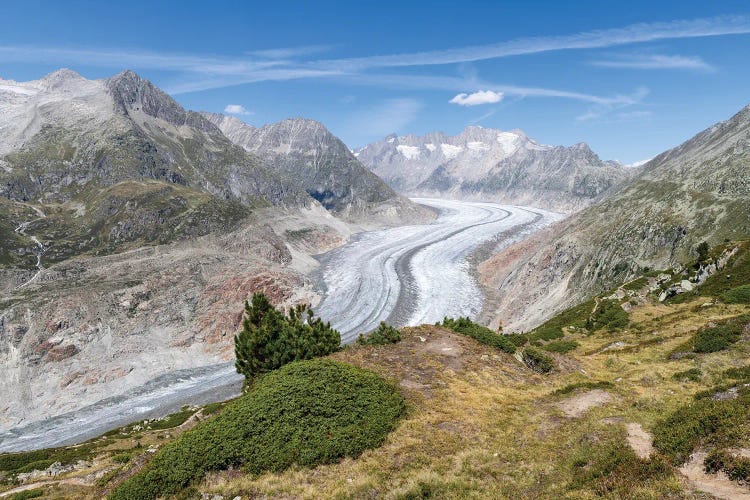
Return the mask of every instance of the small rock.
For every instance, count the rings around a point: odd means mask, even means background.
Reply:
[[[426,338],[422,337],[423,336],[418,336],[418,338],[420,341],[421,342],[426,342]]]

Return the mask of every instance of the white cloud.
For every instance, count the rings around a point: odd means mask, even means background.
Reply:
[[[697,56],[664,55],[654,54],[647,54],[643,55],[631,55],[608,60],[594,61],[590,63],[595,66],[614,68],[633,69],[684,69],[710,72],[715,71],[714,67],[707,63]]]
[[[500,102],[503,98],[503,92],[496,92],[489,90],[480,90],[470,94],[461,93],[452,98],[449,102],[463,106],[472,106],[496,103]]]
[[[248,111],[245,107],[239,104],[229,104],[224,108],[224,112],[228,114],[243,115],[251,115],[253,112]]]
[[[576,121],[591,121],[602,117],[620,109],[640,103],[651,91],[645,87],[640,87],[631,94],[627,95],[620,95],[608,101],[603,101],[595,104],[584,113],[576,117]],[[626,113],[619,113],[622,115],[626,115]]]

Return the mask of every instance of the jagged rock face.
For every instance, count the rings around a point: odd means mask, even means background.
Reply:
[[[488,291],[493,292],[492,304],[485,313],[485,320],[501,321],[518,329],[528,329],[562,309],[610,288],[613,284],[624,281],[645,267],[665,269],[696,258],[695,248],[703,240],[715,245],[725,241],[750,238],[750,107],[746,107],[731,119],[713,126],[679,146],[656,157],[647,163],[636,177],[628,182],[610,197],[521,244],[501,252],[482,264],[480,273]]]
[[[272,172],[258,159],[232,144],[216,127],[196,113],[185,111],[170,97],[129,70],[107,80],[89,81],[69,70],[60,70],[38,81],[20,83],[0,80],[0,156],[2,163],[0,174],[0,196],[21,201],[36,200],[67,201],[93,186],[108,186],[127,180],[155,179],[203,190],[225,199],[233,198],[249,205],[266,204],[307,205],[312,201],[290,181]]]
[[[257,155],[277,171],[299,182],[300,186],[327,209],[339,212],[348,210],[359,211],[366,209],[368,204],[375,204],[395,199],[399,196],[380,179],[365,168],[341,141],[317,121],[298,118],[290,119],[256,128],[246,124],[235,118],[204,112],[203,116],[219,127],[226,136],[249,152]]]
[[[587,206],[599,199],[629,175],[622,167],[614,162],[604,162],[583,143],[569,147],[540,145],[518,130],[508,132],[472,126],[456,136],[434,133],[423,136],[389,136],[383,141],[366,146],[355,153],[358,159],[400,192],[427,195],[445,195],[463,198],[481,199],[531,205],[568,211]]]

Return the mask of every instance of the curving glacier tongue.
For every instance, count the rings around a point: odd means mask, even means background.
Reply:
[[[321,256],[321,286],[324,290],[324,299],[316,310],[319,316],[328,321],[341,332],[343,342],[351,342],[361,333],[372,331],[381,320],[397,326],[432,323],[446,316],[475,316],[480,312],[483,296],[471,273],[467,258],[479,245],[499,237],[509,241],[559,219],[558,215],[547,211],[488,203],[422,198],[414,198],[416,202],[440,211],[440,217],[431,225],[405,226],[361,234],[353,242]]]

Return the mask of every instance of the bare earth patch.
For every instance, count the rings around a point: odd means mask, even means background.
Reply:
[[[728,479],[726,475],[722,472],[714,474],[707,474],[704,469],[704,461],[707,455],[706,451],[698,451],[691,456],[689,461],[679,469],[680,471],[694,488],[720,499],[737,500],[750,500],[750,489],[743,487],[736,483]]]
[[[627,442],[639,457],[645,459],[649,458],[653,451],[652,440],[652,436],[646,431],[642,427],[639,423],[631,423],[633,422],[627,424],[626,428],[627,432]]]
[[[607,392],[599,389],[595,389],[581,394],[570,397],[557,403],[557,407],[563,412],[566,417],[571,418],[578,418],[585,414],[588,410],[608,403],[613,400],[613,396]]]

